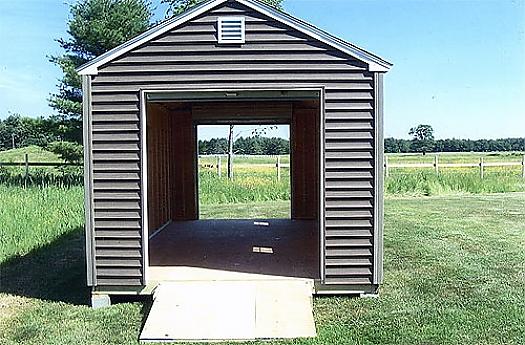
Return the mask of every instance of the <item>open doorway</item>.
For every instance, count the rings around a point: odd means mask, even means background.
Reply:
[[[150,280],[250,279],[257,277],[279,276],[319,279],[320,228],[319,224],[320,204],[320,110],[318,94],[311,100],[281,100],[205,101],[185,100],[148,102],[146,107],[147,133],[147,204],[149,236],[148,252]],[[288,179],[288,200],[283,200],[286,206],[274,215],[260,212],[253,201],[243,195],[240,203],[229,203],[221,210],[213,204],[207,212],[201,191],[203,169],[208,169],[210,174],[218,174],[217,156],[208,163],[199,162],[199,128],[212,125],[228,125],[253,127],[282,126],[288,131],[289,149],[288,167],[281,167],[281,180]],[[208,198],[217,198],[217,181],[212,180],[206,191]],[[227,159],[223,156],[221,166],[221,178],[227,179]],[[234,154],[233,180],[242,176],[241,171],[235,168],[235,159],[243,156]],[[280,201],[270,196],[267,204],[274,205]],[[288,159],[281,157],[283,166]],[[277,181],[277,170],[273,176]]]
[[[222,125],[197,125],[197,151],[199,219],[291,219],[290,135],[290,124],[282,124],[268,123],[244,125],[240,124]]]

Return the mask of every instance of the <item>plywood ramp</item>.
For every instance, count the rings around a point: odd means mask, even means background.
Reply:
[[[154,295],[154,301],[140,336],[141,341],[150,342],[221,341],[316,337],[312,306],[313,281],[301,279],[258,281],[194,281],[162,283],[158,286]]]

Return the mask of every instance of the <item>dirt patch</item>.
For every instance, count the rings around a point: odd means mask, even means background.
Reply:
[[[29,305],[29,299],[24,297],[16,296],[8,294],[0,293],[0,334],[4,333],[4,328],[8,321],[13,318]]]

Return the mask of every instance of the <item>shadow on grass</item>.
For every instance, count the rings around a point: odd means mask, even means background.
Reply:
[[[38,248],[23,256],[15,256],[0,265],[0,292],[45,300],[62,302],[70,304],[83,305],[89,304],[89,289],[86,284],[85,243],[83,228],[79,227],[68,231],[51,243]]]

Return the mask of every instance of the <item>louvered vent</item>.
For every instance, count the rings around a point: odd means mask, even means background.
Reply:
[[[218,43],[224,44],[228,43],[235,44],[240,44],[245,43],[245,17],[218,17]]]

